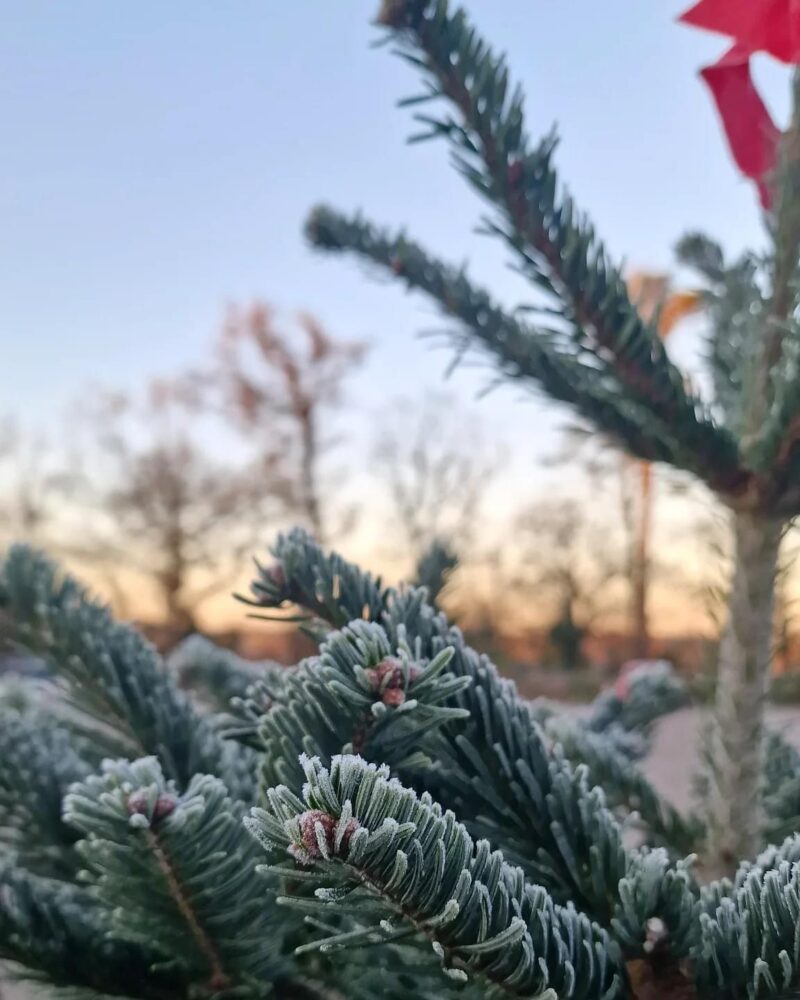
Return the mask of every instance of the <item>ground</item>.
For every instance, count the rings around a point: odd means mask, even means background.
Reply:
[[[697,743],[701,710],[687,708],[672,714],[661,721],[657,730],[653,750],[645,765],[646,774],[659,791],[679,808],[687,808],[691,803],[691,782],[697,759]],[[793,708],[771,708],[768,713],[770,725],[783,729],[792,742],[800,747],[800,710]]]

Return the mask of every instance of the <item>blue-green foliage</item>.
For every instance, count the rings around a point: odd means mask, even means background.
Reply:
[[[235,691],[230,740],[180,693],[156,653],[36,554],[16,549],[0,570],[0,605],[12,640],[46,657],[81,727],[53,724],[42,734],[42,712],[4,709],[0,766],[5,867],[0,870],[0,955],[55,983],[140,997],[224,994],[308,998],[412,995],[473,1000],[496,991],[564,997],[630,996],[629,963],[648,963],[697,983],[701,996],[769,997],[798,986],[793,917],[799,849],[792,839],[742,867],[736,881],[701,887],[687,853],[699,833],[695,822],[664,802],[641,774],[637,763],[658,713],[680,703],[680,691],[669,675],[631,677],[626,698],[603,696],[592,709],[588,724],[524,700],[428,601],[425,589],[375,588],[373,579],[297,531],[279,538],[273,550],[281,591],[260,594],[266,611],[284,612],[290,592],[300,617],[314,616],[320,652],[294,668],[254,667],[257,679],[241,697],[243,661],[210,648],[215,685]],[[154,753],[97,765],[86,749],[91,719],[122,740],[148,741]],[[268,859],[242,825],[260,771],[263,807],[250,824],[262,843],[284,845]],[[175,765],[179,746],[190,746],[209,766],[187,777]],[[788,779],[785,752],[768,755],[776,787]],[[633,847],[622,824],[635,809],[642,847]],[[105,701],[115,709],[102,719],[86,710]],[[151,679],[162,705],[145,695],[142,677]],[[253,876],[261,859],[272,862],[262,879]],[[79,857],[88,872],[77,885]],[[175,709],[175,733],[166,713]]]
[[[623,979],[618,952],[601,930],[572,907],[557,907],[543,889],[526,883],[522,870],[510,867],[486,840],[475,842],[451,812],[445,811],[424,792],[421,797],[389,777],[389,768],[366,764],[360,757],[336,756],[326,770],[317,759],[301,758],[306,777],[302,800],[283,786],[269,792],[269,809],[253,809],[248,827],[274,856],[276,844],[313,866],[314,893],[334,912],[339,904],[350,917],[349,929],[318,940],[313,947],[328,950],[407,937],[415,930],[422,943],[430,943],[448,977],[467,981],[472,974],[521,996],[538,996],[550,988],[553,996],[610,999],[620,994]],[[307,897],[284,897],[279,902],[305,905]]]
[[[25,716],[15,711],[0,712],[0,864],[11,862],[43,875],[74,875],[77,863],[73,848],[77,835],[62,819],[62,801],[69,785],[89,773],[90,765],[80,758],[70,743],[70,734],[42,716]]]
[[[158,761],[151,757],[132,762],[106,762],[102,774],[73,785],[64,802],[64,820],[85,836],[78,846],[100,898],[112,914],[109,931],[114,938],[157,948],[166,967],[175,966],[189,981],[206,982],[212,991],[223,991],[244,984],[255,994],[267,992],[282,970],[280,927],[275,915],[264,906],[263,891],[253,880],[254,850],[242,826],[243,805],[231,799],[219,778],[196,774],[182,793],[165,777]]]
[[[678,705],[682,692],[668,673],[632,678],[627,693],[602,696],[584,723],[526,701],[433,605],[450,559],[442,550],[418,571],[426,587],[390,588],[297,530],[279,538],[244,600],[266,617],[298,622],[319,644],[319,653],[287,671],[263,664],[252,681],[242,660],[207,648],[186,667],[218,700],[224,721],[187,696],[155,649],[37,552],[13,547],[0,566],[0,640],[40,658],[51,672],[58,710],[24,711],[0,705],[0,958],[58,988],[152,1000],[261,1000],[474,999],[506,995],[553,1000],[632,1000],[660,995],[732,1000],[786,997],[800,993],[800,848],[795,837],[769,848],[768,839],[795,832],[800,812],[796,752],[773,736],[766,752],[764,854],[743,864],[734,878],[702,886],[691,851],[703,835],[698,821],[664,802],[639,769],[656,718]],[[397,51],[423,74],[424,134],[446,140],[459,170],[493,209],[485,228],[503,239],[539,297],[512,311],[410,239],[322,207],[310,215],[307,235],[322,250],[352,251],[431,297],[456,326],[457,361],[474,345],[488,354],[501,374],[539,387],[639,457],[690,470],[732,504],[745,499],[771,518],[796,516],[800,491],[800,449],[797,444],[798,327],[788,304],[761,340],[765,311],[794,289],[800,233],[795,211],[777,214],[773,298],[762,291],[762,263],[749,256],[729,267],[716,246],[697,236],[683,243],[683,257],[702,272],[716,333],[710,344],[716,398],[706,406],[671,360],[653,320],[643,320],[602,243],[556,176],[554,138],[528,139],[521,91],[511,85],[507,66],[448,0],[384,0],[378,20]],[[744,419],[766,351],[771,380],[763,426],[754,433]]]

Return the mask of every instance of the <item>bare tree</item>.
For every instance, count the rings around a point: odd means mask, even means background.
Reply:
[[[51,550],[59,548],[58,523],[58,502],[68,488],[70,476],[65,464],[54,453],[50,444],[43,435],[27,431],[16,421],[10,418],[0,421],[0,541],[23,540],[39,545],[47,545]]]
[[[652,558],[650,553],[653,524],[654,488],[653,463],[620,454],[621,474],[630,492],[631,481],[636,485],[633,491],[628,493],[631,536],[629,559],[633,653],[638,657],[647,657],[650,641],[650,633],[648,608],[651,583]],[[630,275],[627,280],[628,289],[632,300],[643,317],[655,322],[658,333],[663,340],[670,336],[685,317],[697,312],[701,308],[702,300],[698,292],[687,290],[676,290],[669,275],[638,272]]]
[[[513,531],[516,565],[514,571],[516,587],[524,593],[536,597],[535,614],[540,615],[544,610],[551,622],[550,633],[551,644],[565,667],[576,667],[582,660],[582,641],[602,618],[619,609],[615,584],[625,576],[625,562],[609,530],[595,523],[586,507],[573,500],[535,500],[517,515]]]
[[[230,309],[218,344],[216,370],[183,381],[184,399],[198,407],[216,412],[243,434],[267,465],[280,453],[293,487],[294,511],[302,516],[319,540],[325,541],[344,531],[354,515],[334,512],[332,500],[337,484],[334,472],[327,467],[327,457],[339,441],[326,431],[332,409],[341,405],[344,382],[363,359],[367,347],[363,343],[333,339],[311,315],[299,314],[296,335],[286,335],[278,326],[273,310],[261,301],[247,307]]]
[[[434,543],[445,543],[453,549],[460,560],[475,542],[484,496],[499,463],[499,454],[489,448],[478,424],[448,396],[436,393],[425,398],[420,406],[404,398],[394,401],[391,407],[392,415],[380,428],[374,451],[376,468],[388,487],[395,516],[403,536],[404,545],[416,561],[420,560]]]
[[[74,546],[74,554],[94,564],[118,585],[118,571],[131,571],[146,578],[156,591],[166,621],[177,633],[188,633],[196,628],[196,611],[204,601],[234,582],[242,555],[252,550],[266,519],[285,509],[289,483],[277,460],[270,465],[211,461],[207,450],[189,432],[185,410],[178,406],[169,383],[154,383],[140,403],[122,395],[105,395],[90,408],[94,446],[90,448],[81,481],[85,511],[81,543]]]
[[[651,646],[651,595],[654,585],[668,577],[674,578],[680,574],[680,568],[670,565],[654,550],[653,537],[656,524],[656,502],[660,498],[685,496],[688,486],[686,477],[667,467],[661,467],[656,471],[652,463],[636,460],[622,453],[614,444],[603,437],[580,426],[573,425],[566,427],[559,451],[546,461],[551,465],[577,464],[586,475],[592,490],[610,488],[617,497],[609,502],[618,504],[619,524],[623,534],[624,554],[623,576],[627,594],[630,655],[636,658],[645,658]]]

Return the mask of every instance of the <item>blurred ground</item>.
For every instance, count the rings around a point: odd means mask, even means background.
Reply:
[[[697,742],[703,715],[702,710],[688,708],[671,714],[659,724],[654,743],[654,750],[644,767],[647,775],[661,793],[681,809],[691,804],[691,783],[697,760]],[[774,708],[769,710],[768,716],[770,725],[781,728],[792,741],[800,747],[800,708]],[[10,984],[0,979],[0,1000],[30,1000],[32,991],[28,988]],[[582,707],[568,706],[565,710],[576,715],[586,710]]]
[[[691,782],[697,760],[697,743],[700,724],[703,714],[703,710],[687,708],[669,715],[659,724],[652,753],[645,765],[646,774],[659,791],[681,809],[687,807],[691,801]],[[800,708],[772,708],[768,710],[769,725],[783,730],[790,740],[800,747]]]

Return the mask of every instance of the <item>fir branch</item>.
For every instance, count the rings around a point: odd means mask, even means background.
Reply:
[[[772,180],[775,191],[774,210],[771,220],[772,252],[763,263],[762,271],[768,271],[769,294],[760,294],[758,315],[744,316],[749,322],[748,352],[751,359],[751,379],[742,388],[739,399],[742,416],[741,449],[744,462],[758,473],[758,499],[763,507],[790,517],[800,511],[800,410],[798,390],[800,383],[800,332],[797,319],[800,289],[800,93],[800,73],[795,71],[791,120],[779,147],[779,163]]]
[[[764,743],[764,767],[762,804],[765,820],[765,842],[773,843],[800,828],[800,751],[778,731],[768,729]]]
[[[428,547],[417,562],[414,575],[414,585],[418,587],[424,587],[426,591],[431,604],[436,604],[439,597],[446,586],[451,575],[458,565],[458,558],[455,552],[447,542],[435,539]]]
[[[665,716],[687,705],[689,698],[686,686],[669,663],[664,661],[654,664],[646,664],[639,666],[623,678],[622,690],[611,689],[598,696],[593,704],[588,726],[595,732],[604,732],[613,724],[630,733],[636,732],[646,737],[651,736],[653,725]]]
[[[19,868],[0,867],[0,959],[19,964],[19,975],[30,978],[43,977],[53,986],[77,988],[102,994],[156,1000],[179,1000],[185,996],[185,985],[176,971],[156,964],[162,956],[146,944],[123,941],[107,935],[110,913],[89,891],[33,875]]]
[[[609,808],[620,813],[629,821],[643,825],[649,842],[666,846],[674,856],[681,857],[691,854],[703,837],[703,825],[696,816],[685,817],[655,790],[626,753],[619,751],[613,740],[588,730],[578,722],[555,716],[545,727],[546,732],[559,744],[569,761],[586,765],[590,783],[603,789]]]
[[[252,877],[254,848],[241,827],[242,807],[229,798],[221,782],[210,776],[195,776],[182,796],[165,778],[155,757],[134,762],[107,762],[102,775],[73,786],[64,803],[65,819],[86,836],[79,846],[102,899],[113,911],[110,931],[115,938],[134,942],[155,940],[173,965],[202,991],[218,992],[236,987],[254,996],[266,995],[272,982],[286,971],[280,952],[281,930],[264,908]]]
[[[384,913],[340,936],[332,936],[317,943],[324,951],[389,938],[397,933],[397,920],[431,943],[449,976],[466,981],[471,974],[513,996],[549,995],[570,998],[609,998],[620,995],[623,975],[615,960],[613,947],[602,931],[572,909],[556,907],[542,889],[525,883],[521,870],[512,868],[484,842],[474,843],[465,829],[424,794],[421,798],[388,778],[388,769],[366,764],[360,757],[334,757],[329,772],[316,760],[302,759],[306,780],[302,800],[284,786],[269,791],[269,809],[253,811],[247,827],[271,851],[281,846],[319,870],[316,908],[323,912],[346,902],[348,911],[365,896],[381,902]]]
[[[198,697],[210,705],[212,709],[222,712],[228,710],[232,699],[246,696],[247,689],[260,677],[261,665],[243,659],[230,650],[219,646],[199,634],[194,634],[181,641],[169,654],[165,662],[176,677],[179,687]]]
[[[338,633],[332,633],[321,648],[319,656],[309,660],[285,680],[280,699],[265,712],[259,729],[263,750],[263,781],[267,786],[282,783],[294,785],[301,779],[297,758],[298,747],[327,761],[339,753],[360,752],[372,760],[409,771],[431,762],[423,755],[424,736],[467,714],[464,709],[448,704],[470,681],[452,677],[447,669],[451,653],[446,647],[429,659],[417,657],[400,630],[395,644],[391,644],[381,625],[357,620]]]
[[[731,264],[726,262],[720,246],[702,234],[690,233],[681,240],[676,249],[679,261],[699,272],[705,283],[702,293],[706,310],[711,319],[708,341],[708,360],[717,404],[729,429],[739,438],[743,464],[755,473],[749,490],[764,508],[793,515],[800,504],[800,419],[797,409],[797,388],[800,377],[800,329],[793,314],[778,320],[774,315],[775,297],[770,299],[763,287],[769,283],[768,266],[778,267],[774,262],[747,252]],[[752,411],[755,398],[759,399],[757,420]],[[767,350],[771,360],[764,362]]]
[[[793,867],[800,862],[800,834],[796,833],[786,838],[782,843],[769,846],[757,856],[754,862],[746,862],[742,863],[734,878],[734,889],[740,889],[751,871],[758,870],[765,872],[775,870],[786,863]]]
[[[759,377],[750,400],[755,428],[763,422],[764,411],[779,398],[781,389],[785,389],[787,382],[797,387],[797,348],[796,337],[787,336],[787,325],[795,315],[798,305],[798,281],[800,277],[800,143],[800,71],[795,70],[793,84],[793,100],[791,120],[780,145],[779,164],[775,175],[776,197],[773,231],[774,253],[772,257],[771,290],[768,324],[760,345],[761,355],[758,371]],[[796,390],[793,395],[794,415],[800,415]],[[786,349],[793,351],[788,373],[786,369]],[[791,402],[784,400],[784,406],[789,406]]]
[[[492,354],[507,377],[532,380],[551,397],[574,407],[578,413],[639,457],[692,466],[696,459],[681,450],[670,427],[623,391],[613,367],[596,358],[591,363],[579,361],[576,351],[559,346],[557,339],[504,313],[483,290],[473,285],[463,269],[451,268],[431,256],[402,233],[393,236],[371,226],[359,217],[348,218],[324,207],[318,207],[311,213],[305,229],[314,246],[327,250],[350,250],[401,277],[410,287],[426,292],[438,302],[446,314],[458,319],[467,333]]]
[[[67,732],[52,725],[41,725],[42,719],[26,717],[14,712],[0,711],[0,856],[10,856],[15,863],[41,875],[64,877],[76,874],[78,860],[74,853],[75,832],[63,823],[61,814],[62,800],[69,785],[87,775],[91,767],[72,750]]]
[[[558,902],[570,900],[606,928],[620,915],[622,880],[649,882],[650,862],[644,862],[642,853],[625,847],[621,830],[610,811],[603,791],[589,784],[589,771],[583,763],[574,768],[538,723],[532,706],[520,699],[512,682],[501,678],[492,663],[469,648],[458,630],[450,627],[444,616],[425,605],[422,594],[393,594],[383,621],[390,635],[400,626],[425,654],[432,655],[445,643],[455,649],[448,669],[457,677],[469,677],[473,682],[456,696],[453,703],[470,712],[467,721],[446,726],[435,735],[438,766],[424,775],[424,786],[465,821],[474,836],[488,838],[510,861],[523,867],[529,878],[545,886]],[[678,880],[665,886],[665,896],[650,888],[644,897],[652,909],[642,916],[641,927],[652,917],[665,921],[670,948],[683,955],[688,944],[684,931],[694,904],[694,888],[685,869]],[[639,793],[644,795],[645,784],[639,784]]]
[[[645,664],[621,679],[621,687],[604,691],[595,699],[587,724],[591,731],[602,734],[614,742],[617,748],[635,758],[642,758],[650,751],[654,726],[660,719],[688,704],[688,690],[669,664],[665,662],[657,665]]]
[[[269,661],[253,661],[247,660],[197,634],[185,639],[168,657],[167,666],[176,674],[181,686],[191,692],[202,705],[210,704],[220,712],[213,719],[216,730],[223,739],[236,741],[240,744],[239,759],[249,773],[256,773],[260,762],[252,751],[260,751],[264,748],[258,732],[263,717],[276,702],[283,701],[287,678],[297,669]]]
[[[798,923],[800,919],[800,863],[781,860],[776,866],[766,870],[758,867],[750,868],[731,895],[723,895],[714,910],[701,915],[702,938],[695,955],[698,981],[706,995],[753,1000],[757,998],[795,995],[800,988],[800,940],[798,936]]]
[[[196,772],[210,772],[221,777],[235,794],[251,795],[253,776],[248,773],[248,764],[224,745],[208,722],[199,716],[184,695],[177,691],[156,650],[134,628],[115,622],[106,606],[92,599],[72,577],[59,574],[55,566],[43,556],[23,546],[14,546],[0,567],[0,609],[7,617],[7,639],[45,660],[54,673],[65,683],[76,707],[90,718],[114,727],[128,744],[131,757],[153,752],[161,759],[169,774],[185,786]]]
[[[686,390],[681,372],[673,365],[653,323],[645,323],[630,300],[622,274],[610,263],[607,252],[568,194],[561,194],[552,159],[555,143],[551,136],[532,149],[526,134],[521,90],[511,88],[505,59],[496,56],[470,23],[463,9],[450,10],[447,0],[385,0],[378,19],[396,43],[400,54],[421,71],[431,100],[444,99],[456,115],[420,115],[429,136],[449,139],[458,169],[499,214],[500,222],[491,226],[517,252],[532,279],[548,292],[583,349],[613,360],[614,368],[629,394],[670,427],[695,469],[707,464],[706,476],[720,491],[740,491],[743,483],[734,439],[716,426],[700,400]]]
[[[260,753],[263,749],[263,742],[259,733],[262,719],[278,704],[286,701],[291,690],[291,678],[302,666],[297,667],[282,667],[278,670],[269,670],[258,680],[249,686],[244,696],[232,699],[230,713],[220,719],[220,733],[227,739],[234,740]]]
[[[378,620],[384,608],[387,592],[379,580],[335,552],[326,552],[303,528],[295,528],[286,534],[280,534],[270,551],[275,561],[269,565],[257,564],[257,576],[250,586],[252,597],[245,602],[260,608],[279,609],[289,603],[298,608],[302,614],[319,619],[330,629],[342,628],[354,619]]]
[[[679,262],[697,272],[703,282],[701,292],[705,311],[710,320],[707,338],[707,358],[712,384],[715,406],[729,431],[740,439],[748,434],[746,401],[751,393],[758,363],[760,332],[766,320],[768,304],[763,291],[764,262],[753,253],[746,253],[731,263],[727,262],[720,246],[703,233],[693,232],[685,235],[676,245],[676,255]]]
[[[280,535],[272,549],[274,560],[269,566],[256,563],[258,575],[251,585],[251,598],[237,595],[240,600],[252,606],[278,609],[292,604],[301,606],[312,617],[336,627],[341,627],[357,617],[374,621],[383,606],[385,592],[379,579],[360,571],[355,575],[351,573],[349,564],[335,553],[325,556],[309,534],[302,529],[296,528],[285,535]]]
[[[460,713],[454,721],[439,721],[414,737],[413,747],[420,753],[407,773],[397,747],[371,743],[362,747],[363,755],[377,763],[387,762],[403,779],[429,789],[436,799],[463,818],[474,837],[485,837],[560,902],[571,901],[603,926],[610,926],[621,905],[619,883],[647,875],[637,852],[626,849],[620,829],[599,789],[589,787],[586,767],[573,768],[538,725],[535,709],[518,697],[514,684],[500,678],[494,666],[467,646],[461,634],[427,603],[424,590],[386,591],[381,621],[389,640],[378,629],[368,632],[379,646],[365,661],[363,644],[347,644],[348,671],[361,661],[366,666],[403,642],[418,658],[432,660],[452,648],[446,673],[459,683],[443,705]],[[352,746],[354,714],[344,714],[331,693],[335,675],[313,664],[290,680],[291,706],[279,704],[264,717],[265,783],[296,786],[300,778],[291,755],[299,747],[325,761]],[[325,554],[307,538],[303,543],[306,560],[304,578],[285,577],[301,607],[316,599],[304,592],[304,583],[327,558],[335,558],[340,571],[357,593],[360,584],[358,567]],[[645,917],[676,921],[674,902],[651,891],[647,897],[653,908]],[[681,912],[669,946],[685,951],[682,929],[686,919]],[[695,904],[692,892],[687,886],[683,903],[688,912]],[[666,829],[669,820],[653,806],[653,814]]]

